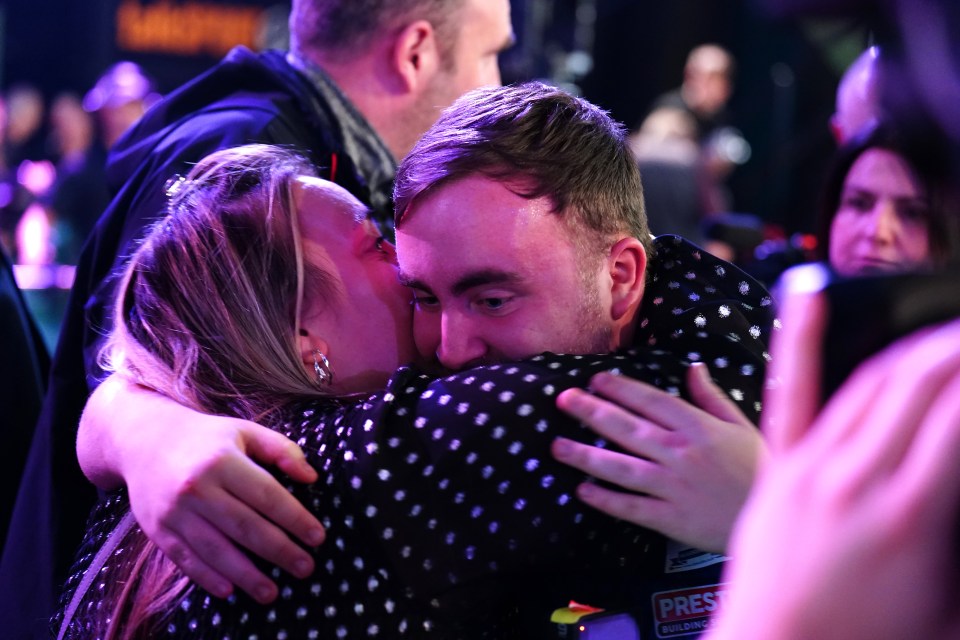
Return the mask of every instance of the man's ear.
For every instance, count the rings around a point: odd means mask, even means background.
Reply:
[[[436,34],[432,24],[425,20],[417,20],[404,27],[396,37],[393,52],[393,65],[398,75],[408,92],[416,92],[426,86],[440,68],[441,64]]]
[[[639,308],[645,288],[645,277],[647,262],[647,256],[642,244],[636,237],[626,237],[615,243],[611,248],[608,260],[609,273],[611,280],[611,316],[613,320],[630,319],[632,312]]]

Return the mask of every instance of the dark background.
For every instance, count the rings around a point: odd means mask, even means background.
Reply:
[[[710,41],[726,46],[737,60],[738,70],[731,108],[734,122],[752,146],[752,158],[731,176],[734,209],[755,214],[789,232],[812,229],[817,191],[832,148],[827,126],[839,73],[867,42],[866,30],[848,21],[821,19],[817,22],[774,19],[762,10],[757,0],[672,0],[656,3],[644,0],[513,0],[513,18],[519,44],[501,59],[505,82],[542,77],[566,85],[605,108],[632,129],[639,122],[656,96],[679,85],[686,53],[697,44]],[[156,80],[161,92],[171,89],[216,62],[220,54],[190,54],[123,50],[118,44],[116,15],[121,0],[5,0],[0,6],[0,90],[22,81],[37,85],[48,99],[65,89],[83,94],[109,64],[123,58],[140,62]],[[259,7],[269,11],[270,44],[283,47],[282,31],[287,5],[269,1],[167,0],[159,4],[174,8],[186,6]],[[159,5],[151,0],[122,0],[141,9]]]

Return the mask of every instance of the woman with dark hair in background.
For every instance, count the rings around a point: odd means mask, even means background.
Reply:
[[[915,136],[906,137],[885,124],[863,131],[840,149],[825,186],[819,231],[821,254],[839,274],[847,276],[897,272],[940,267],[960,255],[960,206],[956,188],[951,182],[949,159],[940,142]]]

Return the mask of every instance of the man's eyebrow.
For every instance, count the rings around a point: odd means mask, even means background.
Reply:
[[[451,288],[451,293],[455,296],[462,295],[474,287],[492,285],[521,283],[522,279],[518,274],[497,269],[483,269],[466,274],[458,279]],[[402,285],[430,293],[434,293],[431,288],[421,281],[408,275],[401,271],[397,276]]]
[[[461,295],[474,287],[498,284],[518,284],[522,279],[518,274],[497,269],[484,269],[466,274],[456,281],[452,287],[452,293],[455,295]]]
[[[430,293],[432,293],[431,289],[419,280],[410,276],[401,270],[400,269],[397,276],[399,283],[403,286],[424,291]]]

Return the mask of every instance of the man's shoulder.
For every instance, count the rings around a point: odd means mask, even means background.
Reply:
[[[716,381],[754,421],[758,415],[766,366],[770,359],[769,348],[770,336],[777,326],[772,296],[760,282],[736,266],[717,257],[678,236],[659,236],[655,242],[657,254],[653,264],[639,315],[635,343],[638,348],[666,350],[687,361],[705,363]]]
[[[678,235],[667,234],[656,237],[653,242],[656,254],[656,258],[651,268],[651,279],[669,284],[670,278],[701,283],[703,287],[710,286],[715,288],[718,295],[735,295],[765,307],[772,305],[769,292],[760,282],[737,266],[716,256]]]
[[[656,256],[651,266],[640,314],[642,326],[654,325],[659,329],[674,328],[693,316],[692,329],[708,329],[712,317],[723,319],[732,318],[741,320],[749,326],[758,326],[765,334],[774,324],[774,302],[770,293],[763,284],[735,265],[713,255],[679,236],[668,235],[657,237],[654,242]]]
[[[207,105],[215,105],[224,101],[236,101],[240,104],[258,103],[263,105],[271,101],[281,102],[291,100],[295,102],[304,101],[305,95],[314,91],[311,82],[293,67],[283,52],[275,50],[255,52],[239,45],[233,49],[217,64],[169,94],[161,103],[177,104],[180,112],[193,113]]]
[[[169,94],[149,110],[112,150],[109,163],[111,168],[134,161],[143,161],[158,148],[194,147],[211,151],[223,146],[255,142],[278,144],[296,144],[298,137],[317,127],[317,123],[311,122],[309,104],[317,98],[310,83],[292,68],[280,52],[272,51],[255,53],[238,46],[215,66]],[[315,140],[304,140],[299,144],[307,149]]]
[[[257,53],[238,47],[216,66],[168,95],[150,109],[110,152],[107,164],[107,178],[115,197],[112,208],[121,208],[125,219],[137,216],[130,213],[142,202],[148,208],[147,219],[155,217],[157,204],[162,201],[162,185],[175,173],[184,173],[205,156],[217,150],[252,143],[285,145],[320,163],[330,150],[326,148],[328,138],[319,119],[311,117],[307,104],[312,99],[310,84],[291,67],[279,51]]]

